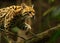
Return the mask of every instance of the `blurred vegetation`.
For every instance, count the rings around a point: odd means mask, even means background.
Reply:
[[[49,29],[58,25],[59,23],[60,25],[60,0],[32,0],[32,4],[34,4],[34,8],[36,12],[35,18],[36,16],[35,21],[32,26],[33,27],[32,31],[37,34],[47,30],[48,29]],[[60,40],[57,38],[60,38],[60,28],[53,33],[52,34],[49,39],[46,39],[49,41],[43,43],[59,43],[60,43]],[[15,27],[15,28],[12,29],[12,30],[14,33],[18,31],[19,29]],[[12,1],[16,4],[15,5],[19,3],[17,2]],[[2,7],[2,5],[0,3],[1,7]],[[5,36],[4,39],[6,39],[7,40]],[[8,3],[10,4],[12,2]],[[8,43],[8,42],[9,41],[5,42]],[[19,1],[21,0],[16,0]],[[3,1],[2,2],[3,4]],[[5,2],[6,2],[6,1],[5,0]],[[6,5],[7,7],[7,4]],[[3,6],[3,7],[4,7],[5,6]],[[57,41],[58,39],[58,42]],[[41,42],[40,41],[40,43],[41,43]],[[9,6],[9,5],[8,5],[8,6]]]
[[[58,30],[53,33],[48,43],[59,43],[55,41],[60,37],[60,27]]]

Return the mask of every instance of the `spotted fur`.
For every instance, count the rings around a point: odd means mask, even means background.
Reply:
[[[35,12],[33,8],[30,6],[25,5],[27,4],[21,4],[21,6],[15,6],[15,5],[4,8],[1,8],[0,11],[0,28],[9,29],[15,27],[13,26],[21,27],[19,28],[23,27],[20,25],[25,24],[27,24],[25,22],[25,18],[31,17],[31,19],[34,15],[34,11]],[[29,27],[30,29],[30,26]]]

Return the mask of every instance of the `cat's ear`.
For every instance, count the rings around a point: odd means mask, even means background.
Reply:
[[[34,4],[30,6],[32,7],[33,8],[34,8]]]
[[[20,5],[24,8],[26,8],[27,5],[24,3],[23,3]]]

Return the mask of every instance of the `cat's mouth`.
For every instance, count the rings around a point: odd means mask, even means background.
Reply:
[[[23,19],[35,19],[35,14],[28,12],[30,13],[23,13],[22,16]]]

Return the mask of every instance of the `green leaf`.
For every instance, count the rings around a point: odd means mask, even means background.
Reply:
[[[44,12],[43,15],[44,16],[45,16],[55,9],[55,7],[51,7],[51,8]]]
[[[20,29],[17,27],[15,27],[11,29],[12,32],[17,33]]]

